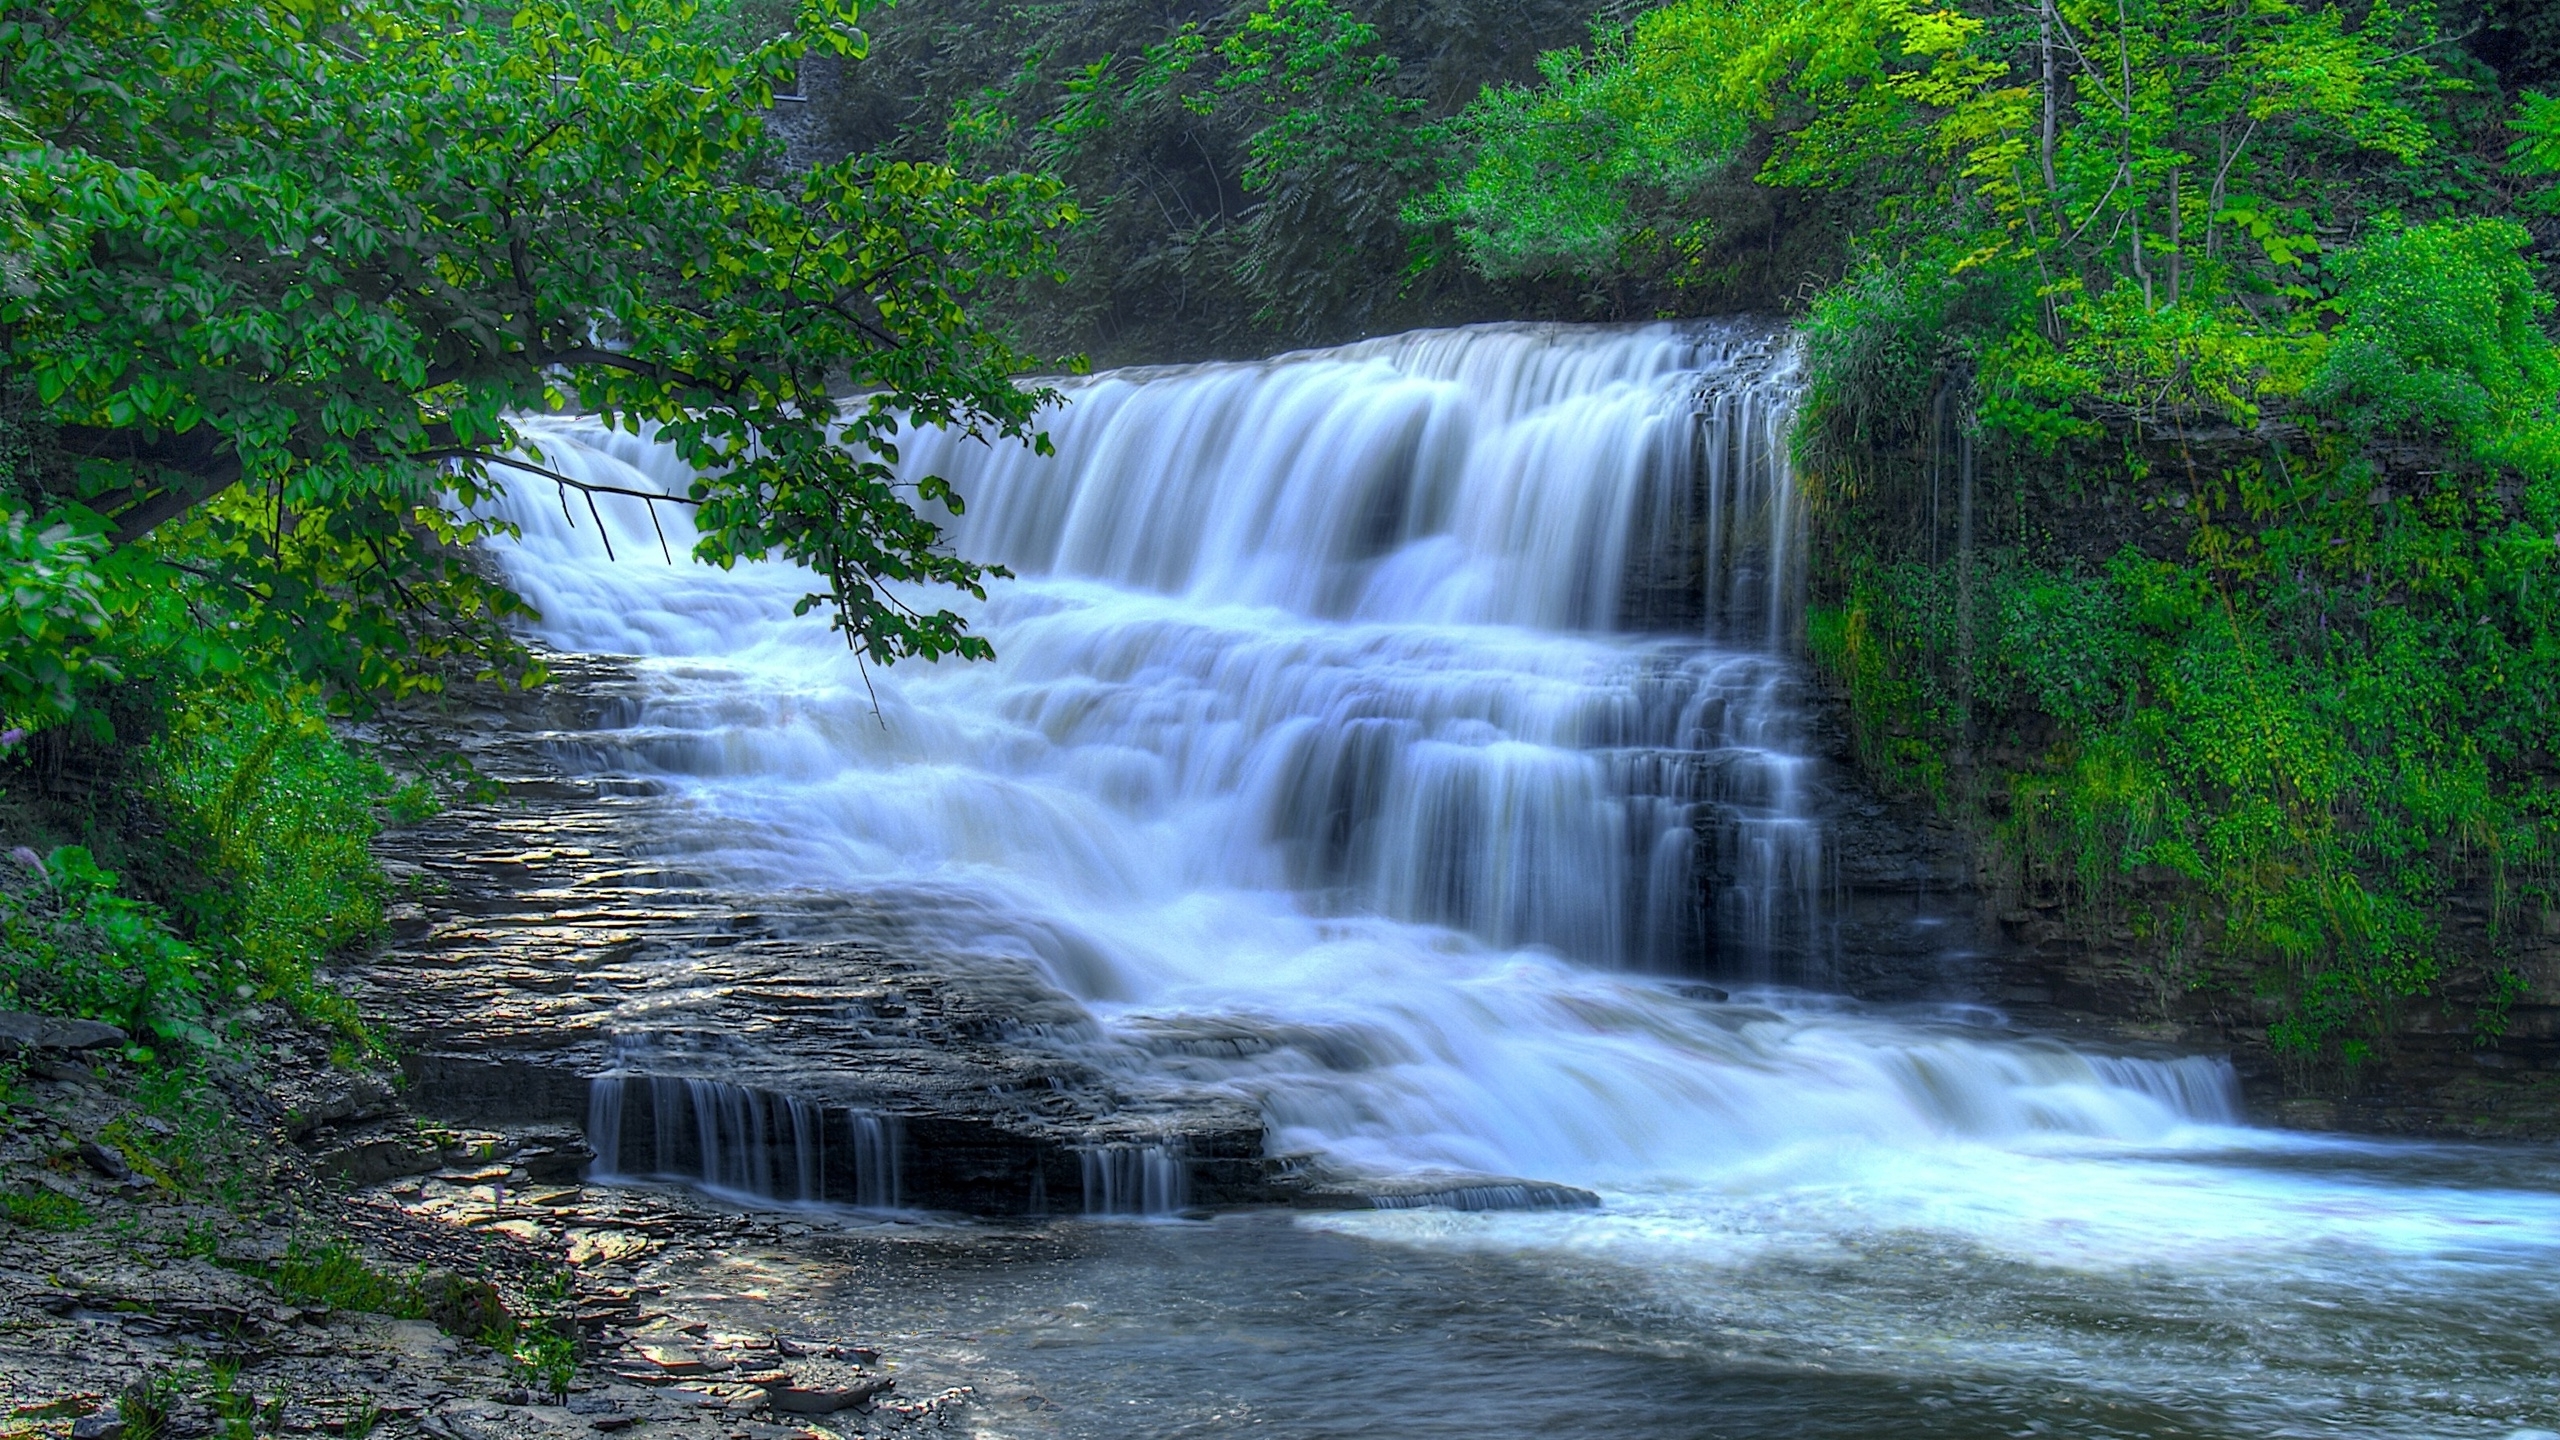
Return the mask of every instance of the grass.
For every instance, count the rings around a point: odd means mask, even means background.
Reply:
[[[58,1232],[76,1230],[94,1223],[95,1217],[81,1200],[49,1190],[0,1192],[0,1217],[22,1229]]]
[[[216,1262],[264,1280],[284,1299],[297,1305],[376,1313],[404,1319],[422,1318],[426,1312],[423,1274],[394,1275],[377,1269],[344,1240],[309,1241],[296,1239],[282,1258],[270,1264]]]
[[[575,1285],[567,1269],[554,1269],[528,1291],[527,1299],[538,1312],[482,1337],[508,1359],[511,1375],[524,1385],[563,1401],[577,1372],[579,1356],[574,1326]]]
[[[169,1430],[183,1395],[182,1383],[173,1372],[162,1371],[148,1373],[133,1380],[119,1393],[116,1403],[117,1415],[123,1426],[123,1440],[160,1440]]]

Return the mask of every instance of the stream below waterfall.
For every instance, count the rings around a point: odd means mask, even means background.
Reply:
[[[718,571],[660,557],[638,502],[608,503],[620,557],[534,485],[507,503],[523,538],[496,551],[554,648],[638,657],[646,699],[629,725],[579,738],[585,763],[671,788],[663,848],[739,889],[892,892],[937,945],[1029,966],[1091,1020],[1044,1039],[1118,1075],[1231,1090],[1261,1107],[1273,1146],[1361,1174],[1514,1176],[1590,1190],[1596,1210],[1249,1213],[1202,1221],[855,1226],[857,1259],[710,1257],[776,1319],[900,1334],[922,1368],[1015,1377],[974,1419],[984,1434],[1389,1436],[2268,1435],[2508,1436],[2560,1429],[2560,1163],[2550,1151],[2352,1141],[2246,1127],[2222,1060],[2092,1054],[2022,1032],[1960,991],[1888,1006],[1829,996],[1831,870],[1793,645],[1805,559],[1785,434],[1797,363],[1784,336],[1761,328],[1495,326],[1406,336],[1274,360],[1083,377],[1047,420],[1057,457],[926,432],[906,438],[907,473],[946,475],[969,504],[954,546],[1018,573],[963,609],[1000,658],[862,673],[820,620],[790,615],[807,577],[778,565]],[[627,487],[680,492],[685,477],[660,446],[570,419],[526,425],[549,467]]]

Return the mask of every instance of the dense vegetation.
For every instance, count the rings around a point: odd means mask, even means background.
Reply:
[[[1435,323],[1549,311],[1581,317],[1606,306],[1578,301],[1579,282],[1498,286],[1460,265],[1431,263],[1443,234],[1406,225],[1403,210],[1432,185],[1447,126],[1488,83],[1526,80],[1540,51],[1584,38],[1597,0],[1391,0],[1347,6],[1323,0],[1221,4],[1083,0],[1027,5],[1004,0],[914,0],[869,14],[871,53],[860,65],[811,69],[805,149],[811,157],[876,151],[979,170],[1030,169],[1066,184],[1083,221],[1062,238],[1059,275],[1014,289],[999,308],[1033,349],[1088,352],[1098,364],[1252,354]]]
[[[1067,243],[1069,277],[1004,297],[1028,332],[1153,360],[1496,314],[1626,319],[1764,307],[1802,315],[1811,363],[1799,454],[1821,518],[1810,648],[1851,695],[1863,760],[1882,782],[1970,820],[1995,852],[2010,905],[2060,912],[2083,940],[2131,959],[2155,1009],[2259,1028],[2302,1080],[2354,1070],[2389,1047],[2413,1004],[2461,1006],[2486,1045],[2527,987],[2512,942],[2560,900],[2560,369],[2544,257],[2560,231],[2560,19],[2530,3],[2334,4],[2310,0],[1693,0],[1599,14],[1585,45],[1491,62],[1433,45],[1431,23],[1472,8],[1271,0],[1191,13],[1074,0],[1054,5],[917,5],[892,13],[869,71],[817,96],[831,144],[901,146],[1056,174],[1091,222]],[[1534,9],[1505,12],[1522,39],[1596,18]]]

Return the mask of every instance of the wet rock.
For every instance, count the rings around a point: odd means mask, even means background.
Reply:
[[[556,1185],[574,1183],[583,1178],[586,1168],[596,1157],[583,1136],[572,1131],[530,1138],[516,1156],[517,1162],[532,1183]]]
[[[276,1098],[286,1114],[286,1133],[298,1142],[307,1138],[322,1126],[377,1119],[397,1113],[401,1106],[388,1079],[377,1074],[331,1071],[313,1075],[299,1075],[277,1087]]]
[[[677,1377],[689,1377],[711,1373],[713,1366],[698,1354],[668,1346],[639,1345],[634,1348],[639,1357],[663,1375]]]
[[[1481,1211],[1597,1209],[1602,1204],[1597,1194],[1571,1186],[1519,1178],[1448,1172],[1429,1172],[1400,1176],[1338,1176],[1307,1185],[1298,1203],[1312,1208],[1443,1209]]]
[[[123,1440],[127,1430],[126,1422],[119,1417],[103,1414],[90,1414],[75,1420],[70,1430],[71,1440]]]
[[[398,1136],[381,1136],[350,1141],[322,1151],[313,1162],[320,1174],[362,1186],[431,1171],[443,1164],[440,1153],[412,1139]]]
[[[823,1415],[868,1405],[875,1397],[893,1390],[896,1382],[891,1377],[878,1377],[843,1386],[801,1387],[787,1385],[768,1390],[768,1403],[775,1412],[787,1414]]]
[[[862,1365],[876,1364],[881,1352],[873,1348],[818,1341],[798,1340],[777,1335],[773,1342],[778,1354],[788,1358],[808,1358],[827,1359]]]

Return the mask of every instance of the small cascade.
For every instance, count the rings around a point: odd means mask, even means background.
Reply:
[[[2092,1069],[2106,1085],[2147,1095],[2175,1113],[2209,1123],[2233,1125],[2243,1123],[2244,1111],[2238,1073],[2226,1058],[2215,1056],[2186,1056],[2162,1060],[2100,1055],[2087,1058]]]
[[[1090,1148],[1080,1152],[1084,1214],[1099,1216],[1168,1216],[1180,1212],[1188,1205],[1188,1173],[1184,1161],[1171,1147],[1160,1145],[1116,1145]]]
[[[902,1127],[894,1117],[848,1111],[847,1116],[854,1183],[850,1199],[855,1206],[866,1209],[895,1209],[901,1206],[900,1153],[903,1144]]]
[[[611,1073],[590,1081],[587,1128],[596,1176],[681,1180],[736,1194],[785,1203],[836,1203],[883,1209],[898,1207],[901,1130],[894,1117],[826,1109],[807,1099],[714,1080]]]

